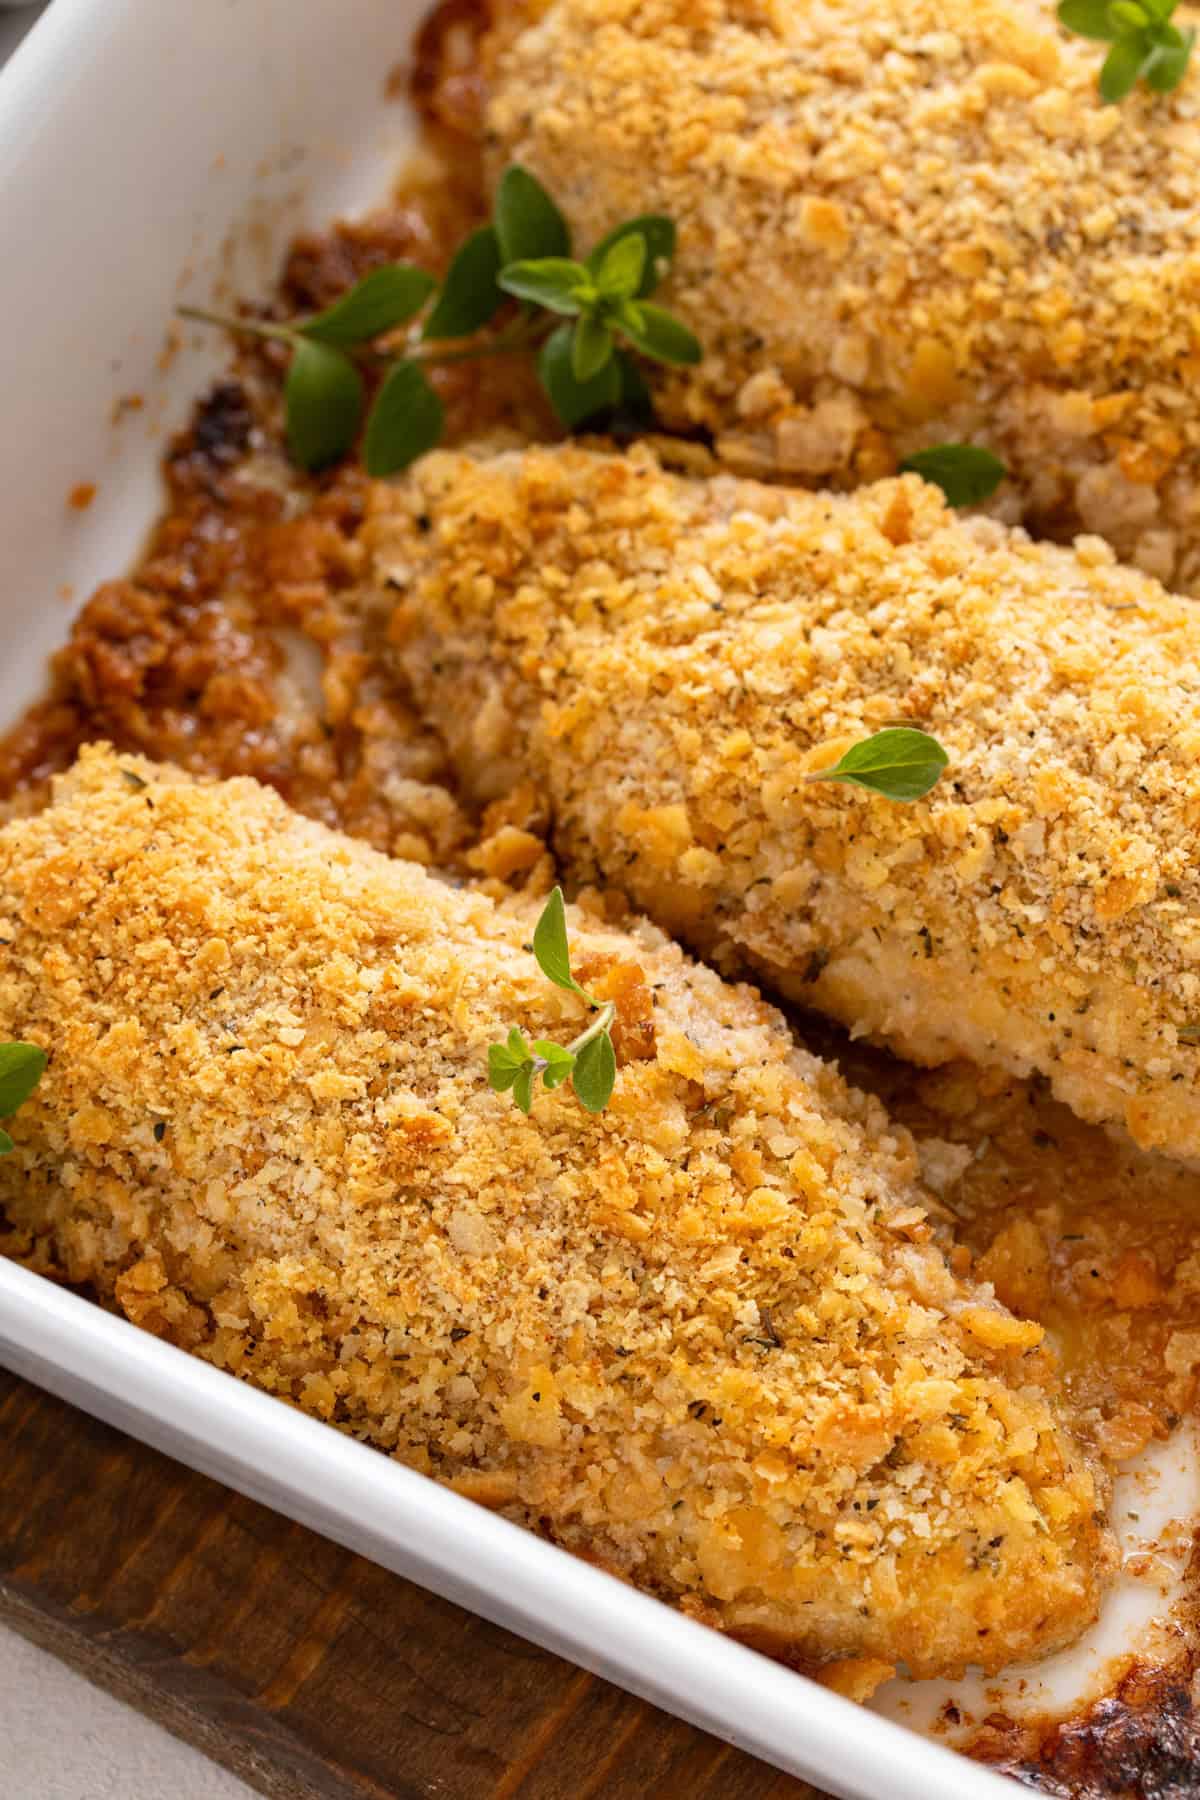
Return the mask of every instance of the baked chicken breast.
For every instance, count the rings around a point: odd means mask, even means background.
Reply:
[[[495,173],[513,159],[531,167],[561,203],[584,251],[621,219],[655,210],[670,215],[679,229],[675,273],[660,295],[699,335],[706,354],[698,369],[655,379],[658,410],[669,428],[708,427],[740,473],[777,472],[815,484],[849,486],[894,472],[898,458],[938,441],[976,440],[997,450],[1015,476],[996,506],[1060,534],[1081,527],[1106,535],[1126,557],[1188,592],[1200,584],[1200,416],[1195,405],[1200,264],[1200,77],[1194,68],[1172,95],[1139,88],[1118,106],[1102,105],[1096,84],[1105,46],[1065,33],[1049,0],[503,0],[489,55],[488,147]]]
[[[751,968],[781,992],[931,1065],[957,1056],[1022,1075],[1038,1071],[1083,1119],[1123,1124],[1139,1144],[1191,1159],[1200,1154],[1200,613],[1089,539],[1070,550],[1036,543],[990,519],[951,513],[937,490],[908,475],[845,497],[665,473],[645,448],[623,458],[576,448],[540,449],[483,460],[446,452],[427,459],[397,490],[379,488],[370,533],[377,577],[396,586],[395,652],[477,801],[527,778],[551,811],[557,848],[575,879],[621,886],[652,919],[728,970]],[[951,764],[927,799],[910,805],[810,777],[875,730],[903,722],[925,728],[948,752]]]
[[[901,1660],[919,1674],[1029,1657],[1072,1639],[1093,1616],[1109,1560],[1097,1475],[1060,1418],[1042,1332],[951,1271],[931,1227],[909,1137],[806,1053],[758,997],[689,962],[649,926],[621,932],[572,911],[576,971],[619,1006],[617,1090],[602,1115],[586,1114],[568,1088],[539,1093],[530,1118],[487,1084],[486,1047],[518,1023],[530,1036],[571,1029],[583,1004],[544,981],[526,947],[537,907],[455,890],[299,816],[247,778],[211,786],[101,748],[87,751],[45,812],[0,830],[0,1012],[5,1030],[48,1049],[49,1072],[14,1126],[19,1150],[0,1164],[3,1205],[33,1264],[54,1265],[147,1328],[528,1524],[717,1625],[816,1662],[856,1658],[873,1680]]]

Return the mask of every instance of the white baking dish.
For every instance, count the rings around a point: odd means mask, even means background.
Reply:
[[[157,507],[157,460],[164,438],[221,360],[221,345],[196,337],[164,359],[174,300],[265,288],[290,231],[381,195],[410,134],[403,108],[383,102],[384,76],[405,53],[422,0],[57,0],[0,80],[0,323],[5,349],[4,433],[0,437],[0,585],[6,620],[0,708],[7,719],[41,687],[46,654],[65,637],[73,601],[129,564]],[[368,1450],[30,1275],[0,1261],[0,1362],[212,1475],[826,1789],[862,1800],[981,1800],[1015,1791],[998,1777],[714,1634]],[[97,484],[94,505],[80,512],[66,498],[77,483]],[[117,405],[136,393],[142,410]]]

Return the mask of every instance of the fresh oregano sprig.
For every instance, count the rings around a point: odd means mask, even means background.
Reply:
[[[0,1118],[9,1119],[32,1094],[41,1079],[47,1065],[47,1055],[39,1046],[19,1041],[0,1043]],[[9,1154],[14,1148],[13,1140],[7,1131],[0,1129],[0,1155]]]
[[[672,262],[676,230],[668,218],[650,213],[622,222],[581,263],[572,257],[569,227],[555,202],[531,173],[514,164],[499,182],[492,221],[467,236],[440,286],[430,273],[404,262],[374,270],[323,313],[285,323],[242,319],[191,307],[178,308],[182,317],[285,343],[292,353],[285,387],[286,438],[291,459],[307,471],[316,472],[349,453],[365,420],[363,458],[368,474],[382,478],[401,470],[441,440],[445,410],[426,373],[428,367],[499,354],[531,353],[555,414],[568,430],[621,411],[643,422],[650,416],[648,392],[630,348],[655,361],[684,366],[700,361],[701,344],[678,319],[648,299]],[[507,327],[468,345],[512,298],[521,301],[520,313]],[[378,340],[408,326],[408,340],[401,350],[380,349]],[[383,378],[368,410],[367,370],[381,370]]]
[[[979,504],[991,497],[1008,475],[1006,465],[989,450],[976,445],[947,443],[921,450],[900,463],[900,472],[913,472],[940,488],[951,507],[958,508]]]
[[[921,730],[909,727],[891,727],[880,731],[854,745],[831,767],[808,772],[806,779],[811,782],[836,782],[857,786],[897,802],[913,802],[924,797],[936,784],[949,761],[948,755],[935,738]]]
[[[599,1002],[576,982],[571,972],[564,902],[561,888],[555,887],[544,907],[533,936],[532,951],[544,975],[557,986],[580,997],[596,1014],[587,1028],[564,1047],[543,1038],[530,1044],[516,1026],[511,1029],[505,1042],[488,1047],[489,1085],[498,1092],[511,1091],[518,1106],[527,1114],[531,1111],[536,1083],[540,1077],[546,1089],[551,1091],[570,1078],[578,1099],[588,1112],[599,1113],[609,1102],[615,1081],[616,1064],[610,1029],[615,1017],[615,1005]]]
[[[1197,34],[1193,27],[1183,31],[1170,23],[1179,0],[1061,0],[1057,10],[1060,23],[1071,33],[1111,45],[1101,68],[1098,85],[1104,104],[1115,104],[1128,96],[1140,79],[1154,92],[1165,93],[1178,87],[1187,70]]]
[[[612,404],[619,399],[620,364],[615,353],[618,338],[653,359],[668,364],[691,366],[700,360],[700,345],[691,332],[670,313],[645,299],[650,248],[641,228],[613,236],[583,264],[563,256],[516,262],[500,272],[499,285],[512,296],[575,320],[574,326],[560,327],[548,342],[541,359],[569,356],[569,374],[582,390],[611,371]],[[549,380],[543,366],[543,381],[552,394],[554,369]],[[675,237],[671,230],[664,254],[670,255]],[[659,227],[670,227],[665,219],[656,222]]]

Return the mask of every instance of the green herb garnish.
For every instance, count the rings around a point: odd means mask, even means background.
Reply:
[[[861,787],[895,801],[912,802],[924,797],[936,784],[950,758],[935,738],[916,728],[900,727],[885,729],[854,745],[832,767],[808,773],[806,780],[840,782]]]
[[[1141,79],[1158,94],[1176,89],[1187,71],[1197,33],[1193,27],[1183,32],[1170,23],[1179,0],[1061,0],[1057,10],[1060,23],[1071,33],[1111,45],[1099,75],[1099,91],[1104,104],[1114,104],[1125,98]]]
[[[573,259],[568,225],[551,197],[529,171],[513,165],[499,182],[492,222],[476,230],[461,245],[440,288],[432,275],[414,265],[398,263],[375,269],[323,313],[286,323],[241,319],[191,307],[177,309],[182,317],[285,343],[292,353],[285,389],[286,437],[291,460],[310,473],[329,466],[351,451],[367,413],[362,459],[369,475],[383,478],[404,468],[441,441],[444,409],[425,372],[429,367],[500,354],[533,354],[544,390],[560,422],[571,431],[606,414],[625,413],[645,422],[650,399],[630,348],[657,362],[686,366],[700,361],[700,342],[672,314],[648,300],[673,258],[676,234],[671,220],[659,215],[642,215],[616,226],[582,263]],[[511,325],[469,346],[455,342],[484,331],[512,298],[522,302]],[[407,326],[409,340],[401,350],[379,350],[377,339]],[[383,371],[383,379],[368,410],[366,371]],[[419,333],[414,322],[428,305]]]
[[[600,1003],[577,983],[571,973],[563,891],[557,886],[548,898],[534,933],[531,949],[543,973],[554,984],[578,996],[597,1014],[592,1024],[565,1047],[543,1039],[530,1044],[516,1027],[511,1028],[506,1041],[488,1047],[489,1084],[498,1092],[511,1091],[521,1111],[529,1114],[538,1077],[550,1091],[570,1078],[578,1099],[588,1112],[602,1112],[612,1094],[617,1071],[610,1029],[616,1014],[613,1003]]]
[[[567,256],[570,252],[570,229],[555,202],[532,174],[518,164],[505,170],[498,185],[494,210],[493,222],[504,266],[529,258]]]
[[[504,303],[504,297],[497,285],[503,259],[495,228],[489,224],[478,229],[467,238],[456,253],[434,305],[423,323],[422,336],[424,340],[455,339],[470,336],[487,325]]]
[[[0,1118],[9,1119],[31,1095],[37,1086],[47,1065],[47,1053],[37,1046],[19,1041],[0,1043]],[[0,1155],[9,1154],[14,1148],[14,1142],[8,1132],[0,1129]]]
[[[413,265],[393,264],[372,271],[327,310],[306,321],[300,329],[304,338],[338,346],[354,346],[371,340],[414,317],[437,286],[433,277]]]
[[[338,459],[357,433],[365,398],[365,384],[359,369],[340,349],[302,338],[295,345],[285,388],[287,446],[292,460],[305,469],[316,470]]]
[[[599,260],[594,257],[587,265],[559,257],[517,262],[502,270],[498,282],[508,294],[577,320],[571,335],[572,373],[579,384],[592,380],[613,362],[616,338],[620,338],[660,363],[691,366],[701,359],[700,345],[691,332],[668,312],[642,299],[650,257],[646,238],[638,230],[616,236]]]
[[[905,459],[900,465],[901,471],[916,473],[928,482],[940,488],[950,506],[958,508],[981,503],[993,494],[1007,475],[1007,467],[993,453],[981,447],[965,444],[942,444],[920,451]]]

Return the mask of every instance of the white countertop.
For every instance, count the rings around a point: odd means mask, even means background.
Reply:
[[[191,1800],[253,1800],[250,1788],[16,1634],[0,1626],[0,1737],[5,1771],[18,1785],[4,1790],[22,1800],[165,1800],[176,1796]],[[4,61],[42,11],[42,4],[14,10],[0,9],[0,62]]]
[[[14,1633],[0,1627],[0,1736],[5,1770],[16,1785],[3,1790],[15,1800],[98,1800],[254,1800],[251,1791],[242,1782]]]

